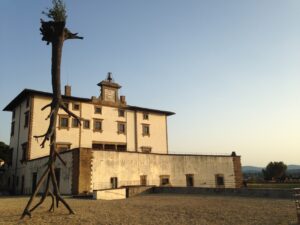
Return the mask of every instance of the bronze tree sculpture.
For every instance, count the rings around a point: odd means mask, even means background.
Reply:
[[[84,39],[76,34],[78,33],[71,33],[65,26],[67,17],[64,3],[60,0],[53,0],[53,7],[47,12],[42,12],[52,20],[46,21],[41,20],[41,30],[42,40],[47,42],[47,45],[51,43],[52,47],[52,62],[51,71],[53,95],[51,103],[43,107],[42,111],[50,107],[50,112],[46,120],[50,120],[48,128],[45,134],[39,136],[35,136],[36,139],[42,138],[41,148],[44,148],[47,141],[50,141],[50,150],[49,159],[46,165],[46,168],[38,182],[35,190],[32,194],[22,214],[21,219],[22,219],[27,215],[31,218],[31,212],[43,203],[47,196],[50,195],[52,199],[52,203],[49,211],[54,211],[54,205],[58,206],[60,202],[67,208],[70,214],[74,214],[74,212],[68,204],[62,197],[59,190],[55,173],[55,162],[57,158],[65,165],[66,164],[59,154],[59,153],[56,147],[56,128],[58,113],[59,109],[63,109],[68,115],[75,118],[80,123],[80,118],[71,112],[63,103],[61,92],[61,80],[60,69],[63,45],[64,41],[71,39]],[[34,199],[39,192],[44,182],[46,182],[46,187],[42,194],[40,201],[35,206],[31,207]],[[53,188],[51,188],[51,183]]]

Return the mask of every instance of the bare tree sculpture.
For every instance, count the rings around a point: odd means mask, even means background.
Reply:
[[[50,119],[49,126],[45,134],[39,136],[35,136],[36,139],[42,138],[41,148],[44,148],[47,141],[50,141],[50,151],[48,163],[46,164],[46,168],[39,180],[36,187],[29,200],[22,214],[21,219],[22,219],[27,215],[31,218],[31,212],[43,203],[47,196],[50,195],[52,199],[52,203],[49,211],[54,211],[54,203],[57,208],[60,202],[67,208],[70,214],[74,214],[74,212],[68,204],[62,197],[59,190],[55,173],[55,162],[57,158],[65,165],[66,164],[59,154],[56,147],[56,126],[59,108],[63,109],[68,115],[75,118],[80,123],[80,118],[67,109],[63,103],[61,93],[61,88],[60,69],[63,44],[65,40],[74,39],[84,39],[81,37],[77,36],[77,33],[72,33],[65,27],[67,15],[65,5],[62,0],[52,0],[53,7],[46,12],[42,12],[52,20],[46,22],[46,21],[41,20],[41,26],[40,30],[42,35],[42,40],[47,42],[47,46],[50,42],[52,46],[52,64],[51,71],[52,81],[53,97],[51,103],[43,107],[42,111],[50,107],[50,113],[46,119],[46,120]],[[35,206],[31,207],[34,199],[40,190],[45,181],[46,183],[46,187],[39,202]],[[53,188],[50,188],[51,184]]]

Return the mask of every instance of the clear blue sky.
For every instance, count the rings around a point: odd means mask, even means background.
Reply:
[[[253,165],[264,166],[270,161],[283,161],[288,164],[300,164],[300,0],[253,0],[249,1],[233,0],[196,1],[158,0],[149,1],[143,0],[72,1],[66,1],[68,13],[67,28],[84,36],[84,40],[68,41],[64,44],[62,66],[62,83],[72,85],[73,96],[88,97],[99,94],[97,83],[103,79],[108,71],[112,72],[115,80],[123,86],[121,93],[126,95],[128,104],[174,111],[177,115],[169,117],[169,147],[172,152],[227,153],[234,151],[241,155],[243,165]],[[51,5],[51,0],[34,1],[1,0],[0,6],[0,108],[2,109],[24,88],[51,91],[50,80],[50,66],[51,48],[42,41],[39,31],[41,12]],[[11,114],[0,111],[0,141],[9,142],[9,135]]]

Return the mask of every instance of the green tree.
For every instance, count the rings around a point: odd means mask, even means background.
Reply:
[[[267,165],[265,169],[262,170],[263,175],[265,180],[272,180],[281,181],[285,179],[286,175],[287,166],[282,162],[281,161],[279,162],[271,162]]]
[[[11,164],[12,158],[12,152],[8,145],[7,146],[4,142],[0,142],[0,159],[4,160],[4,162],[9,164],[10,162]]]

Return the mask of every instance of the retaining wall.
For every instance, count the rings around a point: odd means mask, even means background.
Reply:
[[[208,188],[188,187],[153,187],[153,193],[175,194],[195,194],[212,195],[233,196],[254,197],[275,198],[285,198],[292,199],[293,197],[293,190],[291,189],[251,189],[243,188],[239,189],[231,188],[222,189],[214,188]]]

